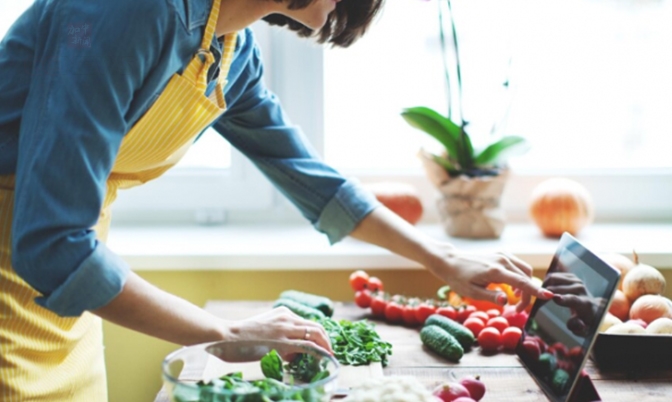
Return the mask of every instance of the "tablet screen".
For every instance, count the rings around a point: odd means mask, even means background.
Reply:
[[[556,296],[550,300],[537,300],[533,306],[516,351],[521,361],[552,401],[566,401],[570,395],[587,357],[598,330],[600,322],[608,310],[610,302],[619,280],[620,273],[593,254],[569,234],[564,234],[545,277],[543,287],[552,291]]]

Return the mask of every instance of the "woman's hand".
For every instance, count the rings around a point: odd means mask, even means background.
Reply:
[[[600,307],[605,303],[604,299],[597,297],[592,297],[587,290],[582,280],[572,273],[566,272],[555,272],[548,275],[544,282],[544,286],[554,293],[553,301],[558,305],[569,308],[572,315],[567,323],[567,327],[575,334],[579,336],[584,336],[589,327],[594,325]]]
[[[323,327],[316,322],[304,319],[283,306],[265,312],[240,321],[227,321],[229,335],[225,338],[228,340],[250,340],[259,339],[288,340],[293,341],[300,345],[310,344],[314,344],[333,354],[330,342],[329,337]]]
[[[553,297],[553,293],[540,287],[531,281],[532,268],[529,264],[514,256],[504,252],[484,253],[475,253],[458,250],[448,244],[437,243],[433,253],[436,257],[435,261],[429,264],[428,268],[452,287],[458,294],[476,299],[491,301],[498,304],[503,305],[507,303],[507,295],[500,291],[485,289],[490,283],[504,283],[510,285],[522,297],[516,309],[520,312],[529,305],[533,295],[542,299],[549,299]]]

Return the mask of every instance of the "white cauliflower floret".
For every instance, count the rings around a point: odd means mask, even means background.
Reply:
[[[408,376],[391,376],[371,380],[353,389],[343,402],[378,402],[382,401],[389,402],[434,402],[437,400],[427,388],[414,377]]]

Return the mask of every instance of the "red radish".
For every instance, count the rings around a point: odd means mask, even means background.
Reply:
[[[433,395],[438,397],[444,402],[451,402],[455,401],[458,397],[471,397],[468,389],[459,383],[455,382],[446,382],[435,387],[432,393]]]
[[[473,377],[471,376],[465,376],[458,382],[462,385],[468,390],[470,395],[473,400],[478,401],[482,399],[486,391],[485,384],[480,380],[480,376]]]

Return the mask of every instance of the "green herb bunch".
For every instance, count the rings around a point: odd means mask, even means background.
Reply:
[[[431,154],[432,160],[444,168],[450,176],[465,175],[471,177],[497,175],[508,158],[515,152],[526,150],[526,140],[519,136],[504,136],[480,149],[475,149],[468,131],[468,122],[464,120],[462,110],[462,82],[459,50],[456,27],[452,11],[451,0],[439,0],[439,13],[441,48],[444,62],[444,69],[448,98],[448,112],[446,116],[428,107],[413,107],[404,109],[400,115],[412,126],[428,134],[440,142],[445,149],[445,153],[441,155]],[[457,95],[456,97],[460,114],[459,120],[455,121],[452,104],[453,87],[451,83],[451,64],[448,59],[455,60],[454,69]],[[447,54],[448,42],[447,36],[451,36],[450,45],[453,51],[453,57],[449,58]],[[448,33],[443,29],[446,13],[450,28]],[[495,123],[490,134],[497,135],[499,127]],[[508,80],[503,84],[508,87]]]
[[[372,362],[380,362],[383,367],[387,366],[388,358],[392,353],[392,344],[382,340],[376,331],[374,325],[366,320],[361,320],[353,322],[346,320],[342,320],[338,321],[331,318],[326,318],[318,321],[325,329],[330,338],[332,348],[334,351],[334,356],[340,364],[357,366],[360,365],[366,365]]]

